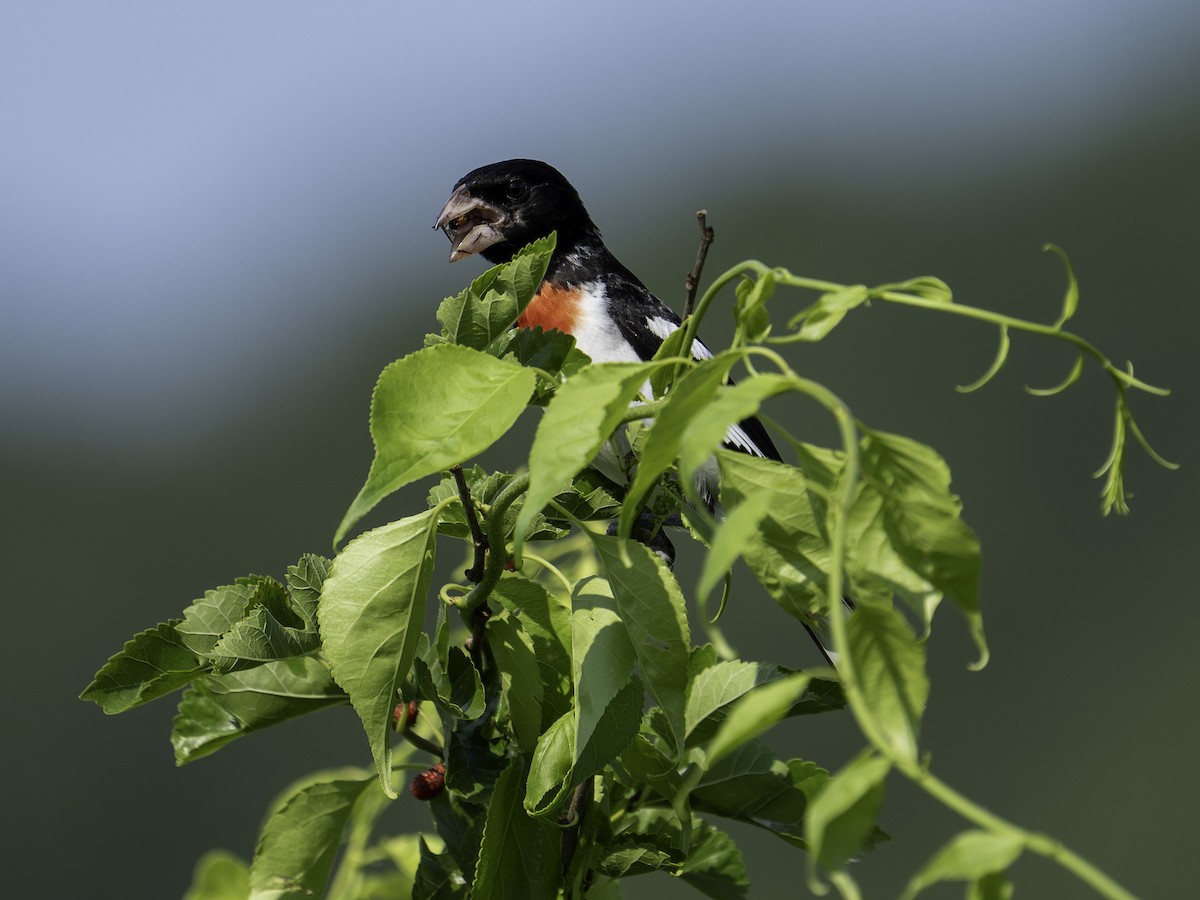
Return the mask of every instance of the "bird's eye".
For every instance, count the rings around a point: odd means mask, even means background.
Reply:
[[[529,193],[529,185],[524,181],[520,179],[514,179],[508,182],[506,189],[506,196],[509,201],[519,201],[524,199]]]

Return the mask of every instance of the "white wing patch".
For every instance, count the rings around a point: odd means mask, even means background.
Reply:
[[[595,362],[641,362],[640,358],[634,349],[612,325],[607,311],[608,302],[604,285],[600,282],[588,282],[580,286],[581,295],[579,315],[573,327],[573,334],[577,347]]]

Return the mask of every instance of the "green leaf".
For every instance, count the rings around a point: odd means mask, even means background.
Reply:
[[[488,350],[502,358],[513,358],[523,366],[537,369],[557,378],[560,383],[589,364],[591,360],[576,347],[572,336],[556,330],[545,332],[540,325],[534,328],[524,328],[510,332],[507,340],[498,341]],[[552,397],[558,385],[549,385],[540,380],[531,403],[544,407]]]
[[[883,797],[885,780],[891,766],[886,759],[872,755],[867,751],[857,757],[830,779],[810,802],[806,820],[806,837],[811,856],[808,881],[811,891],[824,893],[815,871],[817,861],[829,872],[837,872],[861,850],[872,832]]]
[[[211,653],[213,669],[219,673],[248,668],[274,660],[300,656],[318,649],[320,645],[316,631],[304,631],[281,624],[265,606],[258,606],[229,630],[213,647]]]
[[[384,791],[395,797],[391,784],[391,748],[392,716],[398,689],[408,676],[420,637],[434,560],[436,528],[440,506],[374,530],[353,540],[334,561],[324,587],[318,612],[324,650],[336,681],[346,691],[365,728]]]
[[[454,854],[450,852],[435,852],[422,835],[420,839],[420,860],[413,888],[412,896],[413,900],[455,900],[468,896],[468,881],[459,867]]]
[[[847,625],[848,653],[852,659],[864,706],[883,737],[898,755],[915,762],[918,755],[918,732],[929,689],[924,663],[924,651],[907,622],[897,610],[870,606],[860,606],[850,617]]]
[[[1023,849],[1022,841],[1015,835],[1001,834],[979,830],[968,830],[954,837],[941,848],[912,879],[902,897],[908,900],[933,884],[944,881],[965,881],[976,882],[990,875],[1006,870],[1018,859]]]
[[[999,372],[1007,358],[1010,347],[1010,342],[1007,325],[1001,325],[999,329],[1000,335],[999,347],[996,356],[987,371],[978,379],[974,382],[964,386],[956,386],[956,390],[962,393],[974,392],[988,383]]]
[[[786,762],[778,760],[769,748],[755,740],[744,744],[706,772],[691,792],[690,799],[693,808],[742,821],[771,832],[792,846],[805,849],[804,825],[809,799],[828,781],[828,773],[811,762],[795,759]]]
[[[607,706],[629,682],[634,670],[635,652],[609,584],[603,579],[596,577],[578,583],[573,601],[572,638],[573,680],[576,714],[575,747],[585,747],[602,719]]]
[[[730,570],[737,559],[758,536],[758,526],[770,508],[771,494],[755,493],[743,499],[732,508],[726,507],[726,516],[717,526],[704,559],[696,590],[698,601],[703,605],[711,592]]]
[[[952,291],[944,281],[934,276],[920,276],[906,281],[882,286],[874,289],[871,294],[877,294],[885,290],[893,290],[906,292],[925,300],[941,303],[953,303]]]
[[[524,767],[521,758],[516,757],[497,782],[488,809],[472,893],[473,900],[551,900],[557,896],[561,876],[560,859],[561,831],[552,823],[528,815],[522,805]]]
[[[489,619],[487,628],[488,640],[500,672],[503,696],[507,704],[508,714],[519,746],[524,753],[532,754],[541,732],[542,703],[544,691],[541,673],[533,639],[524,629],[521,620],[505,611]]]
[[[695,489],[696,474],[723,444],[730,427],[757,413],[762,403],[769,398],[795,389],[794,384],[788,377],[771,374],[758,374],[736,385],[728,385],[717,389],[715,398],[706,407],[703,415],[692,419],[683,437],[679,460],[680,482],[695,504],[699,502]]]
[[[556,235],[552,233],[524,247],[515,254],[511,261],[491,268],[475,279],[468,288],[455,297],[446,299],[439,307],[436,318],[443,324],[443,337],[453,343],[483,351],[516,323],[517,318],[536,292],[544,276],[556,243]]]
[[[610,848],[599,864],[600,872],[613,877],[626,877],[661,870],[681,878],[702,893],[717,900],[737,900],[748,895],[749,880],[740,850],[724,832],[699,819],[689,820],[688,850],[683,849],[685,840],[679,819],[669,810],[641,808],[623,816]]]
[[[570,689],[572,675],[571,644],[571,610],[568,599],[550,594],[540,585],[516,574],[508,574],[501,579],[492,595],[513,617],[518,617],[535,650],[542,686],[542,718],[540,732],[545,730],[572,707]]]
[[[1013,885],[1004,873],[997,872],[985,875],[969,886],[966,896],[966,900],[1012,900],[1013,894]]]
[[[347,702],[347,697],[334,682],[328,670],[311,656],[268,663],[250,670],[219,676],[200,676],[183,696],[173,726],[171,737],[177,764],[183,764],[208,755],[241,736],[326,707]]]
[[[533,371],[463,346],[439,345],[415,352],[385,367],[373,392],[371,411],[371,431],[376,453],[366,482],[340,523],[333,543],[338,544],[351,527],[387,495],[412,482],[459,463],[485,450],[511,428],[525,407],[537,381]]]
[[[292,601],[291,606],[302,620],[306,629],[310,631],[317,631],[317,614],[319,599],[323,584],[328,575],[330,564],[330,560],[318,555],[309,553],[303,555],[297,563],[287,569],[286,578],[287,587]]]
[[[538,427],[529,458],[530,486],[515,527],[513,553],[519,557],[521,546],[535,518],[552,498],[562,490],[580,470],[592,460],[621,420],[630,404],[643,388],[649,375],[659,363],[607,363],[589,366],[570,378],[557,392]]]
[[[689,852],[679,871],[679,876],[703,894],[716,900],[737,900],[748,896],[750,881],[741,851],[736,844],[728,835],[707,823],[695,819],[693,825]]]
[[[636,737],[642,716],[644,689],[641,679],[633,676],[606,707],[586,746],[577,746],[575,740],[577,725],[574,711],[570,710],[548,728],[539,740],[532,759],[524,803],[527,811],[533,815],[544,815],[556,811],[571,790],[585,779],[592,777],[627,750]]]
[[[215,850],[205,854],[197,862],[190,887],[182,900],[248,900],[250,892],[249,871],[248,865],[235,855],[223,850]]]
[[[852,285],[821,295],[817,302],[795,317],[788,325],[793,328],[800,327],[791,338],[795,340],[814,342],[822,340],[837,326],[849,311],[866,302],[871,297],[871,291],[865,285]]]
[[[734,315],[738,331],[737,343],[753,343],[765,341],[772,327],[766,305],[773,295],[776,284],[775,274],[770,271],[759,274],[755,279],[745,279],[737,285]]]
[[[705,748],[705,766],[709,768],[738,747],[761,734],[786,717],[793,704],[803,695],[811,680],[811,676],[806,673],[796,673],[757,687],[745,693],[730,707],[728,715],[721,723],[715,735]]]
[[[263,826],[250,870],[251,900],[298,900],[323,895],[352,808],[361,795],[372,787],[371,775],[364,772],[358,777],[325,780],[307,784],[280,802]]]
[[[730,354],[708,360],[686,373],[667,396],[654,427],[650,429],[641,454],[636,475],[626,494],[620,521],[620,535],[627,537],[640,510],[641,502],[658,477],[669,469],[679,454],[685,430],[689,423],[706,412],[717,389],[723,384],[738,356]]]
[[[802,621],[811,622],[813,613],[823,608],[826,590],[825,582],[830,563],[828,544],[809,498],[809,486],[804,476],[796,468],[773,461],[754,458],[746,454],[719,451],[716,455],[720,471],[723,500],[736,508],[756,497],[755,503],[766,503],[766,513],[760,520],[757,531],[745,537],[741,551],[749,568],[766,591],[788,612]]]
[[[1056,330],[1061,328],[1076,312],[1079,300],[1079,290],[1075,274],[1068,256],[1062,248],[1052,243],[1048,243],[1043,246],[1043,251],[1053,252],[1061,259],[1067,275],[1068,283],[1064,297],[1060,316],[1053,326]]]
[[[110,658],[79,697],[96,703],[108,714],[120,713],[167,694],[185,685],[203,672],[206,667],[196,655],[184,645],[175,627],[181,620],[172,620],[141,632],[126,643],[121,651]]]
[[[193,602],[184,612],[184,619],[174,627],[182,642],[198,656],[209,657],[213,648],[223,635],[242,619],[252,605],[264,579],[260,576],[238,579],[234,584],[220,587],[207,591],[203,597]]]
[[[592,535],[593,541],[616,602],[620,617],[627,629],[646,687],[664,712],[670,725],[676,751],[682,752],[686,733],[685,711],[688,682],[688,658],[691,646],[684,599],[672,573],[658,556],[642,544],[629,540]]]
[[[987,663],[988,654],[979,602],[980,548],[976,535],[961,519],[961,502],[950,490],[950,472],[944,460],[930,448],[904,437],[863,429],[861,460],[863,478],[875,484],[884,495],[883,521],[891,545],[906,565],[951,599],[966,618],[972,637],[980,651],[980,658],[974,667],[981,668]]]
[[[458,722],[448,735],[446,754],[446,787],[459,799],[485,803],[507,764],[504,742],[494,735],[494,730],[488,720]]]

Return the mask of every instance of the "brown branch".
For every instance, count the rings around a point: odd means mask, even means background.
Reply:
[[[699,223],[701,235],[700,242],[695,263],[692,269],[685,278],[686,301],[684,313],[685,319],[692,314],[695,302],[699,282],[709,247],[714,239],[714,231],[706,222],[707,210],[699,210],[696,214]]]
[[[469,581],[476,584],[481,581],[485,569],[486,553],[489,548],[489,542],[480,525],[469,488],[461,465],[455,465],[450,470],[455,480],[464,510],[466,520],[472,536],[474,551],[474,564],[463,573]]]

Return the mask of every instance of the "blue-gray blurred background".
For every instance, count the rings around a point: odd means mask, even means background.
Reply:
[[[219,846],[250,856],[259,818],[275,791],[308,769],[367,761],[364,736],[348,710],[294,722],[176,770],[168,741],[173,699],[112,720],[75,698],[97,667],[133,633],[175,614],[206,589],[253,571],[277,576],[304,551],[328,551],[332,533],[371,462],[366,417],[370,388],[383,365],[419,346],[439,300],[482,270],[476,259],[448,267],[446,240],[429,227],[454,181],[472,167],[514,155],[546,158],[569,175],[620,258],[677,307],[696,246],[695,209],[706,207],[717,232],[709,275],[751,255],[816,277],[871,283],[937,273],[962,301],[1052,322],[1065,280],[1043,241],[1069,250],[1083,286],[1074,328],[1173,396],[1131,398],[1144,432],[1184,469],[1169,474],[1130,450],[1131,518],[1101,518],[1093,472],[1108,451],[1112,389],[1093,367],[1065,397],[1033,399],[1021,387],[1059,381],[1074,359],[1065,347],[1016,334],[1008,369],[977,395],[954,393],[988,366],[997,336],[984,326],[889,307],[857,312],[827,343],[794,351],[793,365],[837,391],[866,422],[932,443],[947,457],[985,551],[984,594],[994,662],[978,675],[964,630],[948,608],[935,628],[924,742],[943,777],[999,813],[1058,836],[1145,897],[1187,897],[1192,878],[1200,744],[1196,687],[1198,456],[1196,342],[1200,228],[1200,3],[1102,0],[955,2],[529,3],[259,2],[238,4],[8,0],[0,10],[0,386],[5,631],[7,891],[11,897],[178,898],[201,849]],[[891,782],[882,823],[896,838],[856,866],[868,897],[889,897],[961,823],[904,783]],[[745,656],[814,663],[793,623],[749,590],[727,611],[726,628]],[[739,827],[759,898],[802,894],[803,856],[770,837]],[[776,737],[783,750],[837,768],[859,747],[849,720],[835,717],[794,724]],[[1039,859],[1015,869],[1023,897],[1089,897],[1082,886]],[[812,440],[831,436],[814,408],[770,410]],[[626,896],[689,896],[684,884],[645,875]],[[417,802],[402,798],[391,821],[397,829],[427,821]],[[425,486],[389,501],[380,517],[406,514]],[[519,440],[483,461],[515,465]],[[775,302],[794,309],[807,298],[780,293]],[[719,344],[725,312],[706,331]]]

